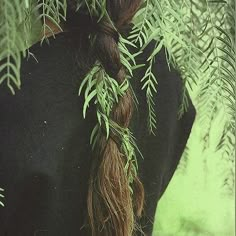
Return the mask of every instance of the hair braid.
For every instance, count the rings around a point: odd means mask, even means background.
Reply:
[[[89,220],[92,235],[113,236],[132,236],[135,230],[135,218],[141,214],[143,208],[144,194],[143,186],[136,176],[133,183],[134,194],[130,190],[128,177],[124,167],[126,159],[120,148],[119,144],[110,136],[107,140],[104,134],[103,134],[97,147],[96,154],[92,163],[90,174],[90,178],[88,196],[87,200]],[[120,52],[118,46],[119,35],[117,30],[122,31],[122,27],[125,27],[129,22],[138,8],[140,1],[107,1],[107,10],[110,15],[110,20],[104,17],[99,23],[97,27],[95,50],[97,57],[107,74],[116,80],[120,85],[126,78],[126,72],[120,60]],[[128,89],[124,95],[120,97],[118,103],[114,105],[113,109],[109,118],[123,128],[128,128],[132,117],[133,109],[133,101],[130,89]],[[118,11],[114,14],[111,12]]]
[[[91,231],[89,235],[96,236],[129,236],[133,235],[136,229],[136,217],[140,217],[143,209],[144,195],[144,190],[142,185],[137,176],[135,176],[132,184],[133,194],[130,189],[129,175],[133,168],[128,168],[128,174],[124,167],[127,163],[127,158],[121,149],[122,142],[121,138],[111,133],[107,140],[106,134],[102,133],[96,145],[91,165],[87,201],[88,215],[88,219]],[[126,71],[121,62],[120,53],[118,45],[119,39],[119,34],[124,32],[141,4],[141,0],[106,0],[106,10],[108,15],[105,14],[101,20],[96,24],[93,22],[95,41],[93,46],[95,58],[99,61],[107,74],[121,85],[126,79]],[[113,106],[109,119],[117,124],[124,129],[128,128],[132,117],[133,109],[133,100],[131,90],[127,89],[126,91]],[[73,0],[68,0],[68,5],[70,9],[75,10],[75,5]],[[96,21],[92,15],[91,21]]]

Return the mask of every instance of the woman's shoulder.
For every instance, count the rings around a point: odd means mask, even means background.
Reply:
[[[18,101],[18,103],[23,102],[27,102],[28,100],[35,101],[31,99],[38,97],[42,99],[48,97],[55,99],[58,95],[63,96],[71,94],[75,95],[77,92],[75,88],[77,78],[76,77],[75,69],[76,54],[74,48],[71,47],[70,40],[66,33],[62,33],[48,39],[43,42],[39,41],[26,50],[26,56],[21,59],[20,78],[21,84],[19,89],[15,88],[13,84],[15,94],[14,97],[7,85],[7,81],[3,82],[0,87],[0,104],[7,101]]]

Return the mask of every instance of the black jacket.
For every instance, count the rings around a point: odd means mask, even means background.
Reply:
[[[22,89],[12,96],[5,85],[0,86],[0,187],[5,188],[5,207],[0,209],[0,236],[72,236],[85,235],[80,229],[83,222],[86,205],[86,194],[91,152],[89,138],[96,121],[94,109],[90,109],[86,119],[82,118],[83,97],[78,97],[78,84],[80,71],[76,63],[80,52],[70,41],[69,34],[63,32],[54,39],[50,39],[50,45],[44,43],[42,47],[38,43],[31,47],[30,51],[36,56],[38,63],[32,58],[23,60],[21,72],[22,84]],[[182,83],[176,71],[169,71],[163,50],[156,58],[154,73],[158,78],[158,93],[155,98],[158,124],[156,136],[149,135],[146,127],[147,109],[145,94],[141,89],[140,79],[145,71],[144,67],[136,72],[132,83],[139,102],[138,110],[135,114],[131,126],[144,159],[139,157],[139,172],[144,185],[146,194],[145,215],[141,221],[145,231],[151,236],[152,227],[157,203],[165,190],[176,168],[189,136],[195,115],[195,110],[190,101],[190,108],[180,120],[177,119],[177,113],[181,100]],[[151,49],[151,46],[138,60],[144,64]]]

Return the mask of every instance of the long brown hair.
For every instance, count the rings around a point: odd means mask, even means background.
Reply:
[[[121,151],[118,143],[112,136],[107,139],[104,134],[97,144],[92,161],[91,167],[87,200],[88,220],[90,228],[90,235],[95,236],[129,236],[134,235],[138,227],[136,223],[136,219],[141,216],[143,208],[144,196],[144,190],[140,181],[137,176],[133,183],[133,193],[130,191],[128,178],[124,168],[126,159],[124,155]],[[93,53],[98,61],[99,60],[107,73],[121,84],[125,80],[126,74],[125,68],[122,65],[120,58],[120,52],[118,46],[119,36],[118,32],[123,33],[131,21],[134,15],[140,7],[141,0],[106,0],[106,9],[109,17],[105,16],[97,23],[96,32],[96,39],[93,45]],[[133,109],[133,100],[130,89],[120,98],[118,103],[114,107],[110,118],[124,128],[128,128],[132,117]],[[74,7],[74,0],[68,1],[70,9]]]

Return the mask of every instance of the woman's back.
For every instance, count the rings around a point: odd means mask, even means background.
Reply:
[[[69,230],[79,230],[83,221],[82,211],[86,203],[86,199],[89,162],[91,155],[89,137],[95,121],[91,115],[85,120],[81,117],[83,103],[82,98],[78,96],[78,92],[75,85],[76,76],[75,65],[75,53],[64,35],[59,35],[55,41],[51,40],[51,46],[45,45],[41,48],[39,43],[33,46],[31,51],[37,57],[38,63],[32,58],[23,61],[21,74],[22,80],[22,89],[13,97],[5,86],[1,87],[0,97],[1,116],[0,121],[1,157],[1,182],[5,191],[5,208],[1,209],[1,224],[0,235],[70,235]],[[62,215],[70,215],[69,219]]]
[[[30,49],[37,59],[38,63],[32,56],[28,61],[24,59],[21,72],[22,88],[13,97],[4,85],[0,87],[0,106],[1,110],[0,123],[0,140],[1,144],[0,161],[0,173],[1,185],[5,190],[5,207],[0,210],[0,235],[19,236],[43,235],[56,236],[63,236],[86,235],[81,229],[85,219],[90,163],[92,155],[91,146],[89,142],[90,134],[96,123],[95,108],[91,105],[87,118],[83,120],[82,113],[84,100],[82,96],[78,96],[78,88],[84,71],[78,65],[82,51],[77,49],[71,40],[73,34],[67,33],[62,33],[56,36],[56,40],[50,38],[50,45],[45,44],[41,47],[39,42]],[[139,82],[145,70],[140,68],[135,74],[132,84],[139,102],[138,110],[135,110],[131,126],[139,148],[144,158],[138,157],[140,177],[144,185],[146,197],[145,214],[141,221],[145,232],[150,236],[157,202],[161,196],[172,176],[186,144],[194,120],[195,112],[192,105],[187,113],[178,121],[177,114],[181,100],[182,83],[177,74],[169,71],[165,58],[164,51],[157,56],[154,71],[158,78],[159,84],[156,99],[156,111],[158,118],[157,136],[149,135],[146,128],[147,110],[145,95]],[[144,64],[149,48],[138,60]]]

